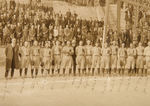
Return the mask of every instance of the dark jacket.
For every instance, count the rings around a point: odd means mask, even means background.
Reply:
[[[16,45],[14,48],[14,53],[16,54],[13,54],[13,48],[11,44],[10,44],[6,47],[5,51],[6,59],[6,69],[8,69],[12,68],[12,64],[13,66],[13,67],[17,69],[18,67],[19,69],[19,47]],[[14,62],[12,62],[12,59],[14,59]]]

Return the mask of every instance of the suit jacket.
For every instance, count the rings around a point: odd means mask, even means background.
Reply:
[[[13,52],[13,48],[11,44],[10,44],[6,47],[6,49],[5,49],[5,55],[6,55],[6,69],[9,69],[12,68],[12,65],[13,67],[16,68],[16,69],[19,68],[19,47],[17,45],[14,47],[14,52]],[[12,60],[14,61],[12,62]],[[14,59],[14,60],[13,60]]]

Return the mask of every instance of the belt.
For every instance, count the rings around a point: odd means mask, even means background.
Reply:
[[[101,56],[99,55],[92,55],[95,56]]]
[[[115,55],[116,56],[118,54],[111,54],[114,56]]]
[[[118,56],[121,57],[126,57],[124,56]]]
[[[21,56],[24,57],[28,57],[30,55],[23,55],[25,56]]]
[[[64,55],[67,56],[73,56],[71,55]]]
[[[38,55],[32,55],[35,56],[40,56]]]
[[[85,55],[88,56],[93,56],[91,55]]]
[[[42,56],[45,57],[51,57],[49,56]]]
[[[76,55],[79,56],[85,56],[83,55]]]
[[[134,57],[134,55],[129,55],[130,57]]]
[[[109,55],[101,55],[104,56],[111,56]]]
[[[61,55],[59,54],[53,54],[56,55]]]

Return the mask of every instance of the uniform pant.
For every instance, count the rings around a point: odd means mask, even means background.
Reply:
[[[128,69],[134,69],[135,67],[135,58],[133,56],[129,56],[127,59],[127,62],[125,68]]]
[[[85,56],[77,56],[76,60],[77,66],[78,68],[83,69],[85,68]]]
[[[124,57],[119,57],[117,63],[117,69],[124,69],[125,67],[126,62],[126,58],[123,56]]]
[[[86,66],[87,68],[91,68],[92,62],[92,56],[88,55],[90,56],[86,56]]]
[[[98,55],[96,55],[92,57],[92,68],[100,68],[101,57]]]
[[[143,69],[144,67],[144,57],[142,56],[138,56],[136,62],[136,68],[139,69]]]
[[[105,55],[107,56],[102,56],[101,63],[101,68],[104,69],[110,69],[110,56],[109,56]]]
[[[8,74],[10,70],[8,68],[5,73],[5,78],[9,77],[8,76]],[[14,75],[14,68],[11,68],[11,77],[15,76]]]
[[[14,59],[12,59],[12,62],[11,67],[12,68],[6,69],[5,76],[5,78],[7,78],[10,70],[11,69],[11,79],[14,75],[14,71],[15,67]]]
[[[146,67],[144,68],[149,69],[150,69],[150,56],[146,56]]]
[[[111,69],[116,69],[117,67],[117,55],[112,55],[111,58]]]

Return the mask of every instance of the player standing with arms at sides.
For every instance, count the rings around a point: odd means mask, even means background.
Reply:
[[[117,67],[118,73],[124,75],[125,68],[126,62],[126,58],[127,54],[126,50],[125,45],[126,44],[122,43],[121,48],[118,49],[118,54]]]
[[[45,47],[43,49],[41,54],[42,62],[43,66],[41,72],[42,70],[42,76],[45,70],[46,71],[47,71],[48,74],[50,74],[50,70],[52,65],[52,51],[50,47],[48,46],[50,46],[49,41],[46,41],[45,43]]]
[[[77,69],[79,73],[79,75],[82,74],[80,73],[85,74],[85,47],[83,45],[83,41],[80,41],[79,44],[80,45],[76,47],[76,54],[77,56],[76,61],[77,65]],[[81,72],[81,71],[82,71],[82,72]]]
[[[28,41],[25,41],[24,46],[20,48],[21,60],[21,65],[20,72],[20,76],[22,76],[22,72],[24,69],[24,73],[25,77],[27,76],[27,72],[29,68],[30,66],[31,68],[31,57],[30,59],[31,52],[30,48],[29,43]]]
[[[33,73],[34,75],[34,69],[35,71],[35,77],[37,77],[40,64],[40,48],[37,41],[34,41],[33,46],[31,50],[31,66],[32,64],[31,69],[31,75],[32,79],[34,76]]]
[[[98,71],[98,74],[100,74],[100,69],[101,55],[101,47],[100,49],[99,44],[100,43],[96,42],[94,47],[92,49],[92,75],[94,75],[95,71]]]
[[[106,73],[110,75],[111,74],[110,65],[110,64],[111,50],[107,43],[105,43],[104,45],[104,49],[103,47],[101,51],[102,55],[101,64],[101,69],[103,73],[103,76],[105,71],[108,72]]]
[[[139,43],[138,47],[136,49],[137,53],[136,66],[136,74],[142,73],[140,74],[144,75],[143,74],[144,69],[143,71],[144,68],[144,46],[143,48],[142,43]]]
[[[54,62],[54,69],[55,70],[52,69],[52,74],[54,74],[54,72],[55,71],[53,70],[57,71],[59,75],[60,72],[60,68],[61,60],[61,55],[62,47],[60,46],[60,42],[57,40],[55,45],[53,46],[52,51]]]
[[[128,71],[129,76],[130,75],[135,73],[135,65],[136,59],[135,61],[136,53],[136,48],[134,48],[132,42],[130,45],[130,48],[127,49],[127,54],[128,58],[127,56],[127,62],[125,67]]]
[[[112,53],[111,56],[111,71],[114,73],[116,73],[117,67],[117,60],[118,50],[118,46],[117,46],[115,41],[113,41],[111,48]]]
[[[65,75],[66,73],[67,68],[69,71],[69,76],[71,74],[73,65],[73,57],[72,59],[73,51],[73,47],[71,46],[71,42],[69,41],[67,41],[66,47],[65,45],[62,49],[62,54],[63,54],[61,66],[63,70],[63,74]]]
[[[148,43],[148,46],[145,48],[144,53],[145,58],[146,62],[145,69],[145,75],[147,75],[147,72],[150,71],[150,40]]]
[[[92,60],[92,48],[93,48],[91,44],[91,41],[89,40],[87,40],[87,45],[85,46],[86,54],[86,70],[88,74],[91,70]]]

